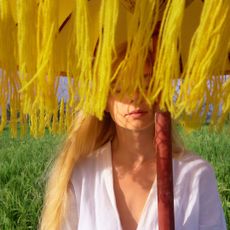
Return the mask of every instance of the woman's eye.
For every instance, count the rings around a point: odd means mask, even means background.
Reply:
[[[120,89],[116,89],[115,92],[117,94],[118,94],[122,91]]]
[[[149,84],[146,84],[145,89],[148,89],[149,88]]]

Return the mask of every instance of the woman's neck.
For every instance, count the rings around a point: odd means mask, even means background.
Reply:
[[[134,131],[132,130],[128,130],[124,128],[117,126],[116,127],[116,134],[112,143],[113,160],[119,165],[128,166],[140,165],[146,162],[146,161],[150,162],[154,162],[155,160],[155,154],[153,145],[154,141],[153,136],[154,138],[154,130],[153,126],[143,130]]]

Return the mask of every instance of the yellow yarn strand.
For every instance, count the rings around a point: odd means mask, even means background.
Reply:
[[[68,103],[67,101],[66,106],[65,121],[64,120],[65,124],[65,130],[66,130],[68,131],[71,125],[73,116],[70,105],[69,101]]]
[[[146,91],[143,83],[144,81],[144,68],[146,59],[151,42],[152,35],[158,20],[159,12],[159,0],[147,1],[136,0],[135,6],[131,21],[128,27],[127,44],[127,49],[125,57],[118,67],[113,77],[116,78],[116,84],[114,90],[114,92],[118,86],[121,90],[121,94],[132,94],[135,90],[139,89],[141,96],[146,97]]]
[[[184,12],[185,4],[185,0],[172,0],[168,1],[162,21],[161,29],[158,40],[159,40],[153,75],[151,82],[150,81],[149,96],[152,103],[157,100],[160,101],[159,105],[162,110],[169,110],[174,115],[174,110],[173,97],[175,93],[176,88],[176,84],[173,85],[173,81],[177,82],[177,80],[180,76],[179,60],[181,51],[181,28]]]
[[[20,115],[19,119],[20,127],[20,138],[22,138],[26,135],[27,129],[27,116],[25,115],[24,114],[22,110],[23,106],[21,104],[20,109]]]
[[[104,110],[106,106],[110,85],[111,72],[112,60],[112,54],[115,50],[115,32],[118,14],[119,4],[118,0],[109,1],[105,0],[102,0],[100,12],[99,25],[100,30],[99,33],[99,41],[96,54],[95,61],[93,65],[93,77],[92,81],[88,87],[92,87],[91,95],[87,99],[86,97],[86,102],[88,102],[88,108],[86,105],[83,107],[84,111],[91,114],[96,116],[101,119],[103,116]]]
[[[58,133],[58,107],[55,108],[57,108],[54,112],[53,110],[52,119],[51,133],[54,134]],[[58,104],[56,100],[56,102],[56,107]]]
[[[15,137],[13,138],[17,137],[17,104],[16,97],[13,96],[15,95],[12,95],[10,101],[10,125],[11,137]]]
[[[58,131],[60,134],[64,132],[65,130],[65,125],[64,121],[65,117],[65,110],[64,99],[62,98],[60,103],[59,114],[59,126]]]
[[[219,92],[224,93],[222,89],[223,85],[218,78],[224,74],[224,69],[226,62],[228,48],[229,34],[229,27],[228,23],[230,20],[230,6],[229,1],[205,0],[199,26],[193,37],[190,47],[189,57],[186,70],[184,74],[184,80],[182,85],[179,99],[177,103],[178,107],[187,113],[190,114],[199,110],[205,103],[214,106],[213,115],[214,122],[218,116],[219,106],[222,102],[223,99],[221,95],[217,96]],[[208,91],[212,91],[212,97],[207,98]],[[198,116],[193,122],[198,122],[199,118]]]
[[[36,72],[36,67],[37,59],[36,61],[37,53],[37,32],[36,28],[37,22],[37,9],[38,9],[36,1],[32,0],[28,0],[25,5],[23,0],[18,0],[17,3],[18,35],[18,50],[19,54],[18,61],[19,71],[22,88],[24,88],[26,84],[29,80]],[[23,98],[24,104],[22,113],[29,113],[31,107],[30,103],[31,103],[30,97],[33,98],[34,96],[33,90],[34,86],[33,86],[23,92]]]
[[[76,5],[76,13],[75,17],[76,27],[74,31],[75,35],[76,46],[75,50],[76,54],[75,55],[77,59],[77,63],[73,64],[76,65],[74,73],[76,74],[75,77],[74,81],[79,83],[75,84],[76,88],[72,89],[77,91],[81,98],[89,98],[91,92],[91,88],[90,85],[92,82],[92,55],[90,52],[89,23],[88,25],[88,11],[87,2],[83,0],[79,0],[77,4]],[[81,108],[88,105],[86,101],[84,100],[80,100],[79,103],[78,107]],[[74,103],[73,102],[75,94],[71,92],[71,97],[70,99],[72,105]]]
[[[16,29],[16,25],[12,15],[10,6],[9,1],[1,0],[0,3],[0,68],[1,66],[0,73],[0,88],[1,86],[0,95],[0,103],[1,107],[0,109],[2,114],[1,123],[1,131],[7,123],[7,117],[6,112],[8,102],[10,102],[10,129],[12,138],[17,136],[17,114],[20,110],[20,100],[18,90],[20,87],[20,83],[19,78],[17,72],[17,52],[18,48],[17,43]]]

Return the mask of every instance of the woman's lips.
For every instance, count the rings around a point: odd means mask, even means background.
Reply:
[[[134,118],[138,118],[146,114],[147,112],[148,111],[140,110],[135,110],[133,111],[132,111],[126,114],[125,116],[133,117]]]

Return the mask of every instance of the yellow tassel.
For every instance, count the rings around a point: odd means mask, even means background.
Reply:
[[[66,104],[66,111],[65,115],[66,113],[65,118],[65,126],[67,131],[69,130],[73,119],[73,114],[71,106],[70,108],[70,104],[68,101]]]
[[[23,88],[30,79],[36,72],[37,56],[37,27],[36,29],[37,23],[37,2],[33,0],[28,0],[25,5],[24,0],[17,0],[17,17],[18,21],[17,25],[18,29],[18,53],[19,57],[18,58],[18,62],[20,78],[21,83]],[[34,88],[34,84],[30,88],[26,89],[23,93],[23,99],[22,99],[25,104],[23,107],[23,113],[30,113],[31,103],[30,97],[34,100],[34,93],[33,95]]]
[[[16,97],[12,96],[10,100],[10,129],[11,137],[16,138],[17,136],[17,108],[18,110],[17,106],[18,100],[17,102]]]
[[[184,12],[185,4],[185,0],[171,0],[173,1],[168,1],[161,24],[161,28],[158,40],[158,45],[154,68],[153,75],[151,82],[150,81],[149,96],[152,103],[158,100],[160,101],[159,105],[162,110],[169,110],[174,115],[174,110],[173,97],[175,93],[176,88],[176,84],[173,85],[173,81],[177,82],[177,81],[180,76],[179,60],[181,51],[181,29]]]
[[[83,39],[85,35],[77,41],[79,45],[86,44],[86,50],[84,58],[80,64],[80,71],[82,71],[79,79],[79,83],[80,87],[78,92],[80,97],[80,100],[78,108],[82,108],[85,113],[89,113],[95,115],[101,119],[103,115],[104,108],[105,108],[109,91],[111,71],[112,59],[112,53],[115,49],[115,31],[118,13],[119,4],[119,0],[110,1],[102,0],[101,5],[99,23],[99,40],[95,59],[93,65],[93,71],[91,79],[90,67],[92,58],[89,56],[89,52],[88,37],[85,41],[81,39]],[[81,27],[86,33],[87,24]],[[79,13],[84,14],[84,10]],[[82,19],[87,17],[82,15]],[[82,5],[86,1],[82,1]],[[79,27],[82,24],[78,24]]]
[[[17,106],[17,102],[19,102],[19,97],[18,90],[20,86],[19,79],[17,73],[17,48],[16,25],[12,15],[10,6],[9,1],[1,0],[0,3],[0,72],[0,78],[1,76],[0,83],[0,99],[2,112],[1,131],[5,127],[6,123],[6,109],[8,100],[13,103],[10,106],[11,113],[10,119],[11,119],[10,123],[11,135],[16,138],[17,134],[17,111],[18,113]]]
[[[135,4],[135,8],[129,25],[128,24],[127,39],[127,49],[125,59],[121,62],[116,71],[113,78],[116,78],[115,90],[119,84],[123,94],[132,94],[135,90],[139,90],[142,96],[146,98],[146,91],[142,84],[144,80],[144,68],[146,59],[151,42],[152,35],[156,25],[159,15],[159,1],[145,1],[137,0]]]
[[[45,111],[43,98],[41,97],[39,102],[40,104],[39,109],[39,113],[38,122],[39,120],[38,129],[38,136],[40,137],[44,135],[45,131]]]
[[[57,106],[57,110],[53,112],[52,120],[52,124],[51,133],[53,134],[57,134],[58,132],[58,108]]]
[[[65,130],[64,122],[65,116],[65,108],[64,99],[62,98],[60,102],[59,115],[59,124],[58,133],[60,134],[64,132]]]
[[[191,41],[189,56],[186,70],[184,74],[184,79],[177,104],[178,108],[185,110],[186,113],[190,114],[196,111],[197,109],[202,107],[204,103],[208,103],[215,102],[212,104],[214,111],[213,118],[213,122],[216,121],[219,109],[219,105],[222,104],[222,95],[218,96],[220,92],[224,93],[223,88],[219,80],[224,73],[224,69],[228,50],[229,33],[230,31],[228,23],[230,20],[230,6],[229,1],[205,0],[199,26]],[[208,102],[206,96],[209,90],[212,95]]]
[[[79,0],[76,5],[76,12],[73,16],[76,24],[74,31],[74,42],[76,46],[74,49],[75,53],[74,55],[78,62],[72,64],[76,67],[72,71],[74,75],[74,81],[72,90],[70,92],[70,99],[72,105],[76,94],[73,91],[77,92],[80,96],[85,95],[86,98],[88,98],[91,90],[89,86],[90,82],[92,82],[92,53],[90,53],[90,43],[89,32],[88,15],[87,2],[83,0]],[[79,101],[79,107],[83,107],[84,105],[83,99]],[[89,102],[87,101],[85,106],[87,106]],[[79,87],[77,83],[77,82],[79,82]],[[70,81],[69,82],[71,85]]]
[[[46,111],[51,111],[57,110],[56,103],[55,104],[56,98],[56,83],[58,80],[58,78],[54,79],[57,75],[55,68],[55,54],[54,50],[59,47],[55,47],[56,41],[56,36],[58,32],[58,6],[57,2],[50,0],[45,0],[43,7],[43,28],[42,33],[43,31],[41,43],[42,44],[38,62],[38,67],[44,63],[44,73],[43,70],[39,78],[39,82],[38,86],[41,94],[39,97],[44,97],[44,105]]]
[[[2,91],[0,91],[0,109],[1,115],[0,128],[0,132],[4,129],[7,123],[7,102],[8,90],[7,92],[8,86],[7,88],[8,83],[7,78],[6,78],[4,73],[5,71],[0,70],[0,89],[1,87]]]
[[[46,113],[45,116],[45,128],[47,128],[51,133],[51,124],[52,114],[50,113]]]
[[[7,105],[6,99],[5,101],[2,97],[1,99],[0,104],[1,117],[0,122],[0,132],[2,132],[5,127],[7,123],[7,110],[6,103]]]
[[[180,118],[184,116],[185,125],[191,128],[200,126],[205,120],[211,106],[212,108],[211,125],[222,125],[230,110],[230,79],[224,80],[224,72],[230,45],[230,28],[228,24],[230,20],[230,2],[226,0],[205,0],[199,25],[191,41],[187,62],[184,66],[184,72],[180,74],[179,63],[181,48],[181,27],[183,20],[186,0],[168,0],[162,21],[151,82],[147,93],[145,89],[143,73],[148,50],[151,45],[151,37],[158,21],[161,17],[162,6],[163,0],[135,0],[131,6],[132,12],[124,16],[127,29],[125,33],[127,49],[123,59],[114,73],[111,69],[119,47],[118,40],[120,31],[118,23],[122,14],[125,13],[124,3],[120,0],[70,1],[65,15],[62,11],[62,1],[46,0],[42,1],[32,0],[25,1],[17,0],[14,7],[12,1],[0,0],[0,108],[1,112],[0,131],[4,129],[7,122],[6,107],[10,99],[11,115],[10,125],[13,137],[17,135],[17,124],[19,120],[22,125],[25,121],[25,115],[29,115],[31,135],[36,137],[44,135],[45,128],[48,127],[52,133],[62,132],[65,128],[69,128],[74,112],[81,110],[86,114],[94,115],[101,119],[106,105],[109,93],[114,91],[117,87],[121,87],[121,95],[132,94],[137,89],[149,104],[153,104],[158,101],[161,109],[170,111],[173,118]],[[68,101],[64,110],[64,102],[61,101],[59,126],[58,122],[58,113],[57,92],[61,73],[68,76]],[[176,90],[179,80],[181,84],[179,94]],[[66,25],[63,27],[64,16],[68,17]],[[111,86],[112,80],[116,80],[115,88]],[[218,112],[221,105],[222,113]],[[26,128],[21,128],[23,134]],[[177,100],[173,99],[177,95]]]
[[[28,123],[27,119],[27,115],[24,115],[23,110],[22,112],[23,108],[22,110],[22,104],[20,107],[20,116],[19,120],[20,124],[20,138],[21,138],[25,137],[27,129],[27,121]]]
[[[36,107],[37,107],[37,103],[36,100],[33,104],[30,115],[30,133],[33,137],[37,138],[38,136],[38,111]]]

